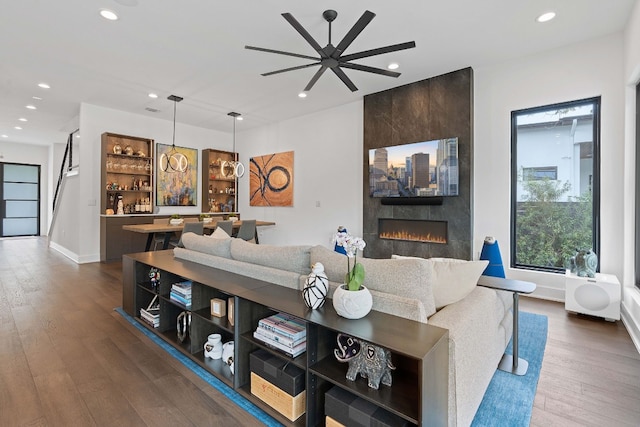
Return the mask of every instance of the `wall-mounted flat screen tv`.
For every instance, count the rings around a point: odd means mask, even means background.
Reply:
[[[370,196],[386,198],[391,197],[422,197],[445,196],[458,196],[459,187],[458,152],[458,137],[383,147],[369,150],[369,180]]]

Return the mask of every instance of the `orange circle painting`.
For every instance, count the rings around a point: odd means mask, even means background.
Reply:
[[[258,157],[250,158],[250,206],[293,206],[293,151],[286,152],[271,154]]]

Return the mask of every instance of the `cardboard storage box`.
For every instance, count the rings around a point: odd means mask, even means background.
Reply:
[[[332,418],[328,416],[326,416],[325,419],[325,426],[328,427],[347,427],[342,424],[336,421]]]
[[[265,350],[260,349],[255,351],[250,354],[250,370],[287,393],[292,396],[296,396],[300,393],[305,390],[305,371],[286,360],[271,353]]]
[[[406,420],[370,402],[358,397],[336,385],[325,394],[325,415],[328,422],[329,418],[334,424],[327,423],[327,425],[361,426],[364,427],[403,427],[413,425]]]
[[[267,404],[291,421],[294,421],[305,413],[306,401],[306,391],[302,391],[298,395],[294,396],[288,394],[284,391],[253,372],[251,372],[251,393]]]

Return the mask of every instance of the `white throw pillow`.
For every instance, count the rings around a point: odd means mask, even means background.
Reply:
[[[210,236],[211,238],[222,239],[229,239],[230,237],[227,232],[220,227],[216,227],[216,229],[214,231]]]
[[[428,258],[432,267],[432,273],[431,275],[434,299],[437,310],[450,304],[454,303],[463,299],[475,289],[478,280],[489,263],[485,260],[475,261],[470,261],[448,258]]]

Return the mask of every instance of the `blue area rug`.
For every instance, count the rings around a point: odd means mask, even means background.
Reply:
[[[119,306],[115,311],[160,347],[196,374],[202,379],[244,410],[252,415],[267,426],[281,426],[283,425],[275,420],[269,415],[221,381],[213,375],[169,344],[142,325],[122,310]]]
[[[473,427],[499,426],[517,427],[529,425],[530,418],[547,337],[547,317],[520,311],[519,323],[519,357],[528,361],[529,365],[526,376],[518,376],[497,370],[491,381],[472,424]],[[176,349],[139,323],[120,308],[114,310],[160,347],[240,407],[268,426],[282,426],[276,420]],[[506,353],[512,354],[512,342],[507,348]]]
[[[473,427],[503,426],[514,427],[529,427],[532,409],[547,339],[548,321],[547,317],[520,311],[519,324],[519,357],[529,362],[526,375],[520,376],[497,370],[493,377],[472,423]],[[512,354],[512,343],[511,341],[505,353]]]

